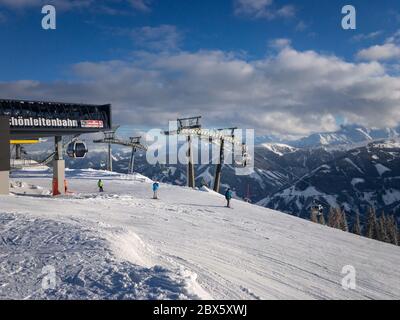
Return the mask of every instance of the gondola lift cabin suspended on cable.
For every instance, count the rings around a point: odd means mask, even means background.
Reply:
[[[86,143],[80,140],[75,140],[70,143],[69,144],[66,151],[67,155],[72,158],[81,158],[79,159],[85,158],[87,153],[88,153],[88,149]]]

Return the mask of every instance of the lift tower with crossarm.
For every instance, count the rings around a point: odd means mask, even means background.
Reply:
[[[220,145],[219,154],[219,161],[216,168],[214,187],[215,191],[219,192],[222,167],[224,163],[224,151],[228,142],[232,145],[232,154],[235,158],[235,148],[239,148],[241,152],[239,162],[237,159],[233,159],[236,165],[247,167],[248,163],[247,147],[245,143],[235,137],[235,131],[238,128],[212,129],[202,129],[200,122],[201,116],[197,117],[194,117],[177,119],[177,130],[169,131],[162,132],[166,135],[172,135],[176,134],[186,136],[188,144],[187,156],[188,158],[188,186],[194,188],[195,184],[195,179],[192,146],[192,137],[196,137],[201,140],[206,140],[212,143]]]
[[[147,147],[141,143],[141,137],[132,137],[128,140],[123,140],[117,137],[116,136],[116,130],[119,128],[116,128],[112,131],[104,132],[104,139],[94,140],[93,143],[99,143],[108,145],[108,170],[112,171],[112,166],[111,145],[113,144],[132,148],[131,156],[128,171],[128,173],[133,173],[134,155],[137,150],[147,151]]]
[[[95,140],[94,139],[93,143],[102,143],[107,144],[108,149],[107,158],[107,170],[111,172],[113,171],[112,149],[112,143],[113,145],[116,140],[116,132],[119,128],[119,126],[115,126],[111,129],[113,130],[105,131],[103,132],[104,136],[103,139]]]
[[[188,187],[193,188],[195,187],[195,174],[193,157],[192,140],[193,135],[191,131],[201,129],[201,125],[200,121],[202,117],[200,115],[195,117],[181,118],[177,119],[177,130],[173,131],[165,131],[164,134],[167,135],[181,134],[186,136],[187,142],[187,156],[188,160],[187,169],[187,183]]]
[[[147,146],[143,145],[141,142],[142,137],[140,136],[138,137],[130,137],[129,139],[129,143],[130,143],[132,148],[130,160],[128,168],[128,174],[133,174],[134,170],[134,166],[135,154],[137,151],[138,150],[147,151]]]

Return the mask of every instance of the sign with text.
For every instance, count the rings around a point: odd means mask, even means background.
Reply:
[[[8,116],[11,134],[12,138],[29,138],[72,135],[90,133],[112,129],[111,114],[111,105],[95,105],[31,101],[9,100],[0,100],[0,116]]]

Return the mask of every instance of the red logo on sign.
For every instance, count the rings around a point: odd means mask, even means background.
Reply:
[[[103,121],[99,120],[81,120],[81,127],[84,128],[103,128],[104,126]]]

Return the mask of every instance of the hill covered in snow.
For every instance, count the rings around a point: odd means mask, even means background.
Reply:
[[[160,200],[151,200],[151,180],[139,175],[130,176],[93,170],[69,170],[67,173],[71,194],[56,198],[50,197],[51,171],[15,171],[12,177],[13,195],[1,196],[0,225],[0,298],[35,299],[47,298],[54,299],[248,299],[400,299],[399,247],[360,237],[313,223],[275,211],[239,201],[233,201],[233,209],[225,208],[224,197],[205,188],[198,190],[163,184],[160,190]],[[343,267],[350,265],[356,269],[356,290],[346,290],[342,287]],[[55,287],[44,290],[42,285],[50,271],[56,275]],[[100,177],[105,183],[105,193],[99,194],[95,185]]]

